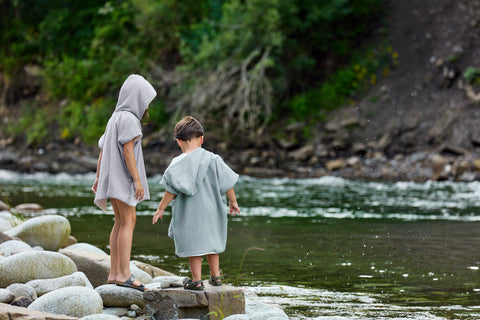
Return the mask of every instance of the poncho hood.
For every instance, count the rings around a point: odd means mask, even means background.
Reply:
[[[170,183],[173,188],[179,192],[191,196],[197,193],[199,186],[206,175],[211,162],[218,156],[202,148],[197,148],[181,159],[169,167],[165,173],[165,177]]]
[[[119,96],[115,110],[115,112],[124,111],[132,112],[139,120],[141,120],[148,106],[156,96],[156,91],[149,82],[140,75],[132,74],[125,81],[120,89]]]

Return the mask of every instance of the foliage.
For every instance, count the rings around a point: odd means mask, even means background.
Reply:
[[[463,76],[467,81],[470,84],[472,84],[480,82],[480,69],[469,66],[465,71],[463,75]]]
[[[0,73],[4,81],[15,76],[18,69],[31,63],[43,67],[42,94],[50,107],[59,106],[52,120],[41,122],[26,141],[38,143],[48,136],[63,139],[72,139],[79,136],[86,142],[97,141],[113,109],[120,85],[130,73],[140,73],[152,82],[159,94],[151,113],[151,123],[158,128],[181,113],[194,113],[201,119],[214,119],[229,118],[227,129],[249,134],[253,137],[261,133],[273,115],[291,116],[295,119],[305,119],[318,116],[350,99],[378,75],[378,70],[387,65],[379,49],[373,49],[361,58],[357,58],[363,39],[376,30],[383,12],[383,0],[338,0],[324,1],[302,0],[115,0],[102,2],[91,0],[5,0],[0,3],[1,28],[0,37]],[[26,107],[19,124],[38,120],[46,111]],[[50,130],[58,130],[53,136],[44,133]],[[365,56],[373,52],[371,64]]]

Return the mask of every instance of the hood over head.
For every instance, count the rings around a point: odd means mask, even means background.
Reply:
[[[124,82],[120,90],[115,112],[120,111],[127,111],[132,113],[140,120],[141,120],[148,106],[155,97],[156,96],[156,92],[152,85],[143,77],[141,75],[131,74]]]

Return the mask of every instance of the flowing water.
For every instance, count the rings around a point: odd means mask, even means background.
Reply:
[[[236,187],[241,212],[240,216],[230,217],[227,250],[221,256],[221,265],[226,281],[247,288],[257,294],[260,300],[281,305],[292,319],[480,319],[480,183],[429,182],[425,183],[398,182],[394,183],[357,182],[331,177],[315,179],[258,179],[242,177]],[[108,252],[108,237],[113,221],[112,211],[103,212],[92,204],[93,196],[90,190],[94,175],[42,174],[25,175],[0,170],[0,199],[14,205],[25,202],[36,202],[46,208],[46,213],[66,216],[71,223],[73,235],[81,242],[91,243]],[[160,223],[152,226],[151,219],[163,192],[159,175],[148,180],[153,200],[145,201],[137,207],[138,216],[131,258],[149,263],[180,275],[189,275],[187,259],[175,257],[173,242],[166,236],[170,215],[166,214]],[[208,268],[205,263],[203,273],[207,277]],[[192,232],[209,232],[195,229],[192,225]]]

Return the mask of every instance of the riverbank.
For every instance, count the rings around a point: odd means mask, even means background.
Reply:
[[[411,181],[422,182],[430,180],[437,181],[447,180],[451,181],[468,182],[480,179],[480,158],[471,153],[463,153],[453,148],[444,147],[426,151],[421,151],[406,155],[398,154],[392,157],[388,157],[380,151],[367,152],[363,154],[334,158],[320,158],[314,154],[314,145],[306,145],[290,151],[286,150],[268,151],[256,149],[230,150],[221,144],[219,148],[207,144],[206,148],[220,154],[229,165],[240,174],[260,178],[286,177],[291,178],[314,178],[326,176],[335,176],[353,180],[374,181]],[[64,144],[59,143],[36,149],[30,148],[20,149],[12,147],[6,147],[0,151],[0,169],[29,173],[40,172],[77,174],[95,172],[97,163],[98,149],[92,146],[78,146],[74,144]],[[173,157],[180,152],[170,147],[161,147],[157,145],[146,145],[143,150],[148,176],[162,174]]]

